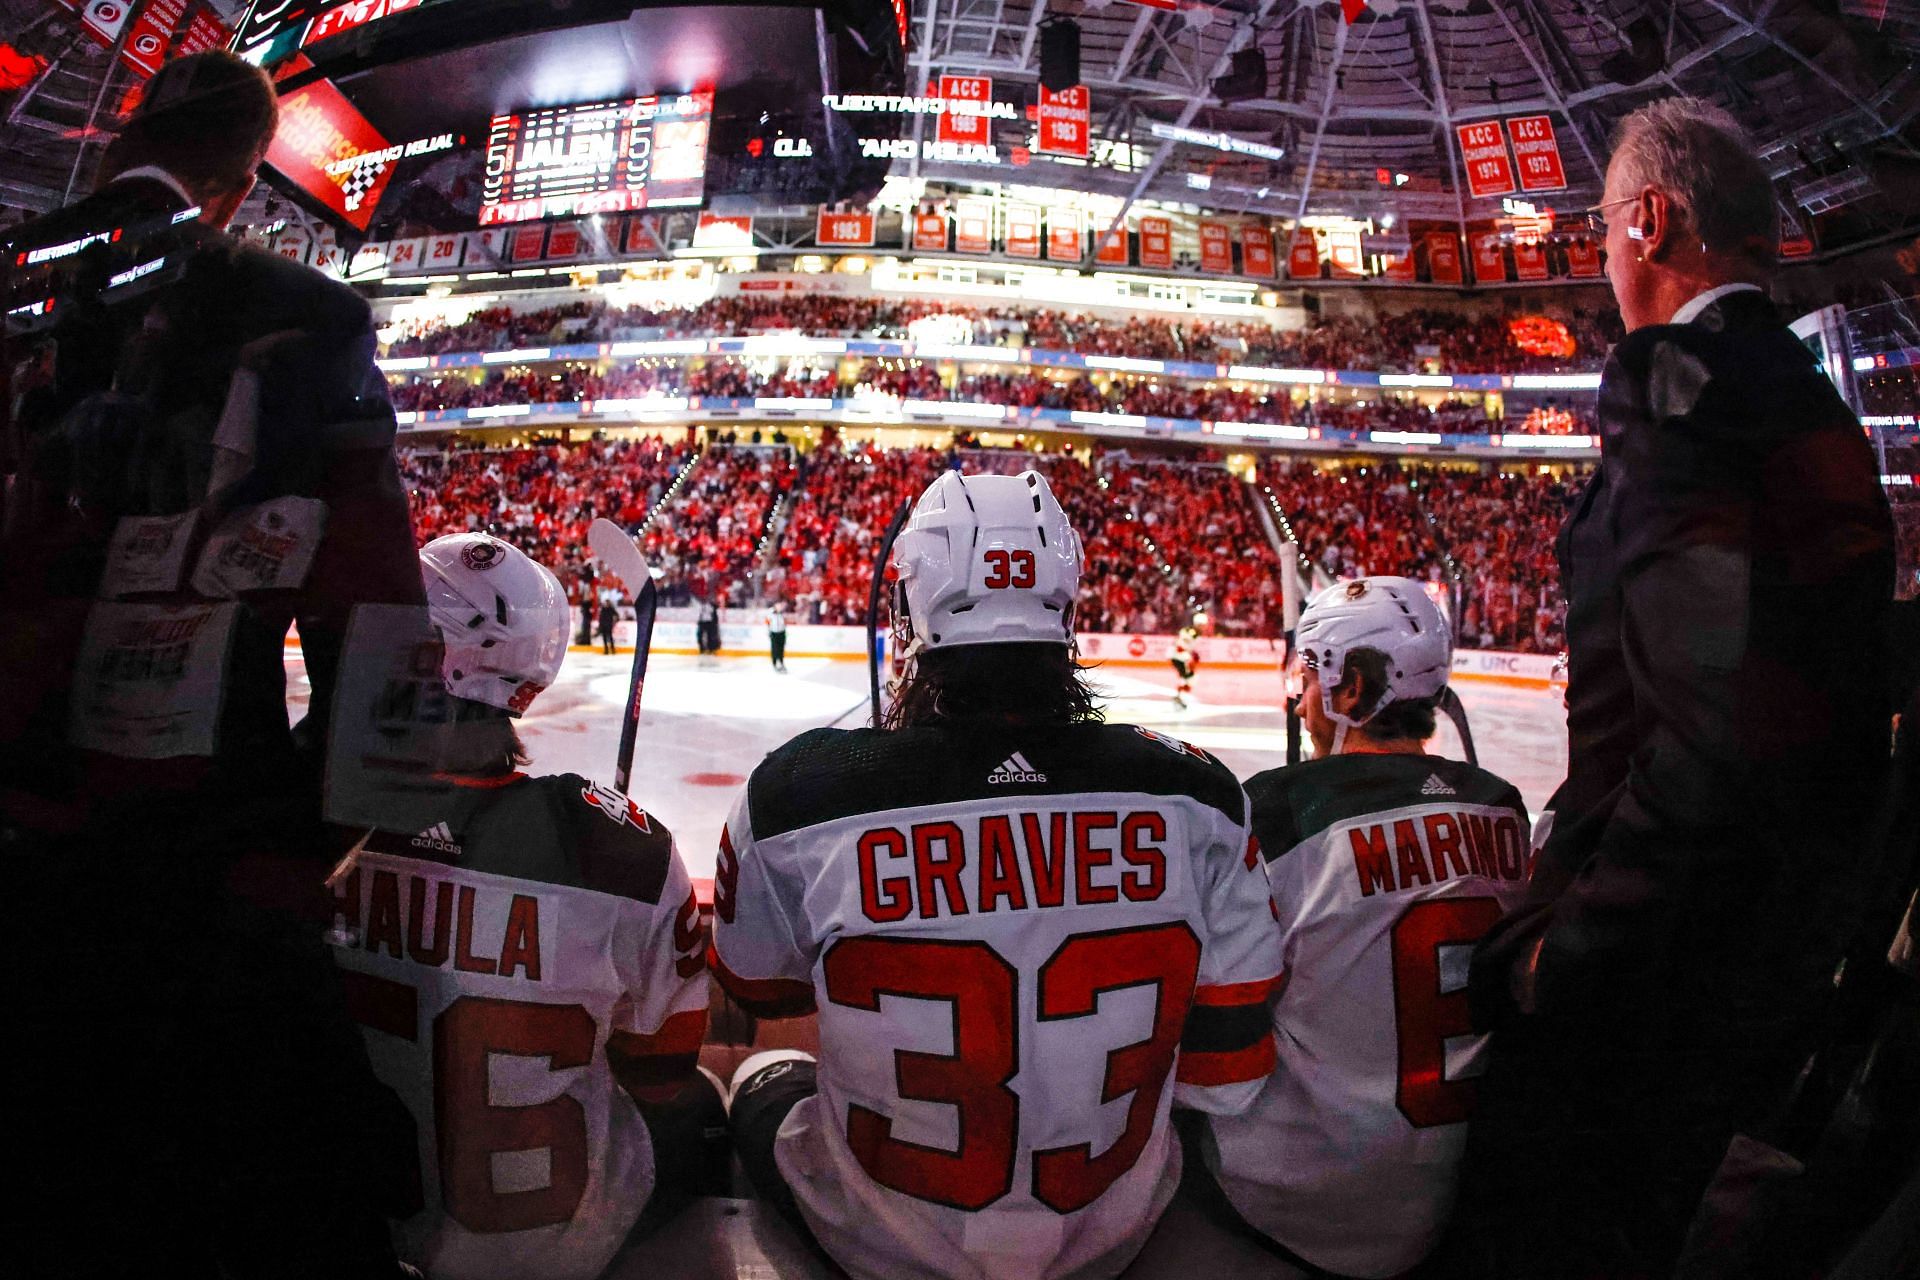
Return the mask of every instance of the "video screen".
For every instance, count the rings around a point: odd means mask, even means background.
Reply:
[[[486,226],[556,217],[699,205],[703,199],[714,100],[710,91],[514,112],[492,118],[478,222]]]
[[[266,156],[266,164],[282,178],[282,186],[303,197],[310,208],[333,217],[361,233],[366,232],[394,170],[388,140],[363,117],[330,82],[321,79],[282,96],[280,123]]]
[[[237,53],[260,66],[273,66],[303,48],[324,42],[393,15],[419,7],[425,0],[255,0],[241,20],[232,46]]]

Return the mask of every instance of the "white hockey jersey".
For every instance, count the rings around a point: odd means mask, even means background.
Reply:
[[[692,1076],[706,1027],[705,939],[690,881],[667,830],[617,792],[569,774],[532,779],[517,774],[453,786],[444,820],[413,837],[376,832],[335,878],[334,952],[377,1074],[404,1099],[417,1125],[424,1208],[396,1229],[399,1254],[438,1280],[593,1280],[613,1257],[655,1187],[653,1146],[635,1101],[665,1100]]]
[[[1179,1182],[1179,1147],[1168,1120],[1171,1103],[1228,1112],[1248,1104],[1274,1062],[1266,1004],[1281,965],[1264,870],[1248,840],[1246,799],[1233,775],[1199,750],[1131,726],[1081,725],[992,730],[811,731],[768,757],[755,772],[728,820],[717,867],[712,967],[728,992],[763,1015],[819,1010],[819,1093],[793,1109],[781,1130],[775,1156],[820,1244],[855,1277],[1050,1280],[1116,1275],[1142,1246]]]
[[[1451,1213],[1476,1076],[1483,1071],[1488,1038],[1470,1027],[1465,988],[1471,947],[1520,898],[1531,861],[1526,810],[1513,785],[1463,762],[1417,755],[1348,754],[1260,774],[1248,781],[1257,838],[1266,854],[1287,970],[1272,1016],[1279,1066],[1247,1113],[1210,1122],[1217,1150],[1208,1154],[1223,1189],[1245,1220],[1315,1266],[1350,1276],[1386,1278],[1416,1265],[1432,1250]]]

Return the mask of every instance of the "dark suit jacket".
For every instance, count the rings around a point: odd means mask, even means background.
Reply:
[[[122,356],[149,311],[164,308],[184,335],[164,345],[164,358],[151,361],[152,398],[162,414],[209,427],[207,406],[216,418],[242,361],[259,370],[261,388],[257,456],[232,502],[241,505],[283,495],[318,498],[328,505],[326,533],[304,588],[287,599],[255,602],[254,652],[235,658],[253,673],[239,681],[242,704],[222,718],[235,723],[235,764],[251,763],[255,782],[298,771],[312,782],[350,611],[362,602],[417,604],[424,600],[407,502],[393,455],[395,423],[384,380],[374,363],[376,343],[369,306],[354,290],[312,269],[190,222],[177,229],[193,265],[154,308],[126,305],[76,320],[56,333],[57,379],[24,395],[18,424],[27,446],[58,424],[74,401],[126,377]],[[101,227],[161,224],[185,207],[179,195],[159,181],[126,180],[12,233],[14,243],[51,243]],[[297,621],[313,693],[299,751],[288,734],[278,679],[280,638]],[[13,563],[0,567],[20,596],[86,594],[92,589],[84,574],[64,580],[41,564]],[[56,691],[62,687],[57,657],[39,656],[38,686]],[[9,538],[33,540],[32,516],[11,512]]]
[[[1883,653],[1893,575],[1891,517],[1862,428],[1762,293],[1722,297],[1691,324],[1641,328],[1616,347],[1601,387],[1602,461],[1565,524],[1557,547],[1569,605],[1568,776],[1549,806],[1555,817],[1522,909],[1495,930],[1476,953],[1471,989],[1477,1013],[1492,1026],[1513,1013],[1512,992],[1530,989],[1534,1012],[1558,1019],[1630,1019],[1655,1036],[1729,1033],[1778,1020],[1829,977],[1858,898],[1866,822],[1883,785],[1889,744]]]

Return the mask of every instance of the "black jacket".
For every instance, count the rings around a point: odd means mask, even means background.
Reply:
[[[1890,714],[1883,675],[1893,572],[1891,518],[1862,427],[1760,292],[1721,297],[1693,323],[1639,329],[1615,347],[1599,394],[1603,460],[1564,525],[1557,549],[1569,605],[1568,776],[1549,804],[1554,817],[1522,910],[1499,926],[1476,953],[1471,991],[1478,1015],[1497,1026],[1519,991],[1541,1015],[1650,1017],[1684,1035],[1701,1008],[1722,1031],[1775,1019],[1828,978],[1859,896],[1866,822],[1885,782]]]
[[[176,336],[157,344],[139,379],[188,460],[189,480],[206,481],[193,468],[217,453],[210,438],[238,367],[245,363],[259,375],[258,433],[251,468],[224,504],[231,509],[281,496],[316,498],[327,504],[325,534],[303,587],[249,600],[247,626],[232,660],[237,673],[223,717],[233,749],[220,754],[245,775],[228,780],[241,787],[271,786],[296,775],[316,785],[321,741],[350,612],[359,603],[419,604],[424,601],[408,507],[393,455],[395,423],[383,378],[374,363],[376,340],[366,300],[322,273],[187,220],[173,229],[187,274],[140,305],[65,308],[70,317],[49,335],[11,341],[12,356],[33,355],[38,376],[15,384],[20,411],[9,425],[10,453],[24,472],[44,464],[44,447],[77,401],[130,379],[126,352],[153,313],[168,316]],[[61,520],[28,509],[35,491],[15,491],[15,509],[7,512],[6,605],[32,617],[91,596],[99,565],[99,528],[111,528],[112,510],[88,529],[51,531]],[[33,788],[59,790],[58,752],[42,751],[36,737],[59,736],[60,701],[71,665],[71,635],[29,625],[30,643],[16,629],[3,662],[18,693],[32,692],[38,705],[0,707],[6,757],[43,772]],[[186,206],[178,193],[160,181],[126,180],[11,233],[14,244],[52,244],[108,226],[163,226]],[[281,639],[296,621],[313,694],[300,746],[288,731],[279,679]],[[59,504],[59,485],[42,486],[48,506]]]

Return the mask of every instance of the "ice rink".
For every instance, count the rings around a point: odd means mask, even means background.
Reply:
[[[868,718],[867,669],[861,662],[827,658],[791,658],[786,673],[774,673],[765,657],[698,657],[656,652],[646,684],[633,779],[633,798],[672,829],[694,878],[711,879],[720,827],[744,780],[764,754],[802,731],[821,726],[860,727]],[[1172,705],[1172,671],[1148,665],[1097,666],[1093,676],[1109,721],[1139,724],[1186,740],[1219,756],[1241,779],[1284,763],[1285,742],[1278,672],[1203,667],[1196,678],[1194,699],[1185,711]],[[536,772],[570,771],[599,779],[611,779],[631,658],[575,649],[555,686],[545,692],[520,726]],[[1555,691],[1473,679],[1457,681],[1483,766],[1515,782],[1536,814],[1564,773],[1566,751],[1563,715]],[[1458,739],[1444,722],[1435,752],[1459,757]]]

